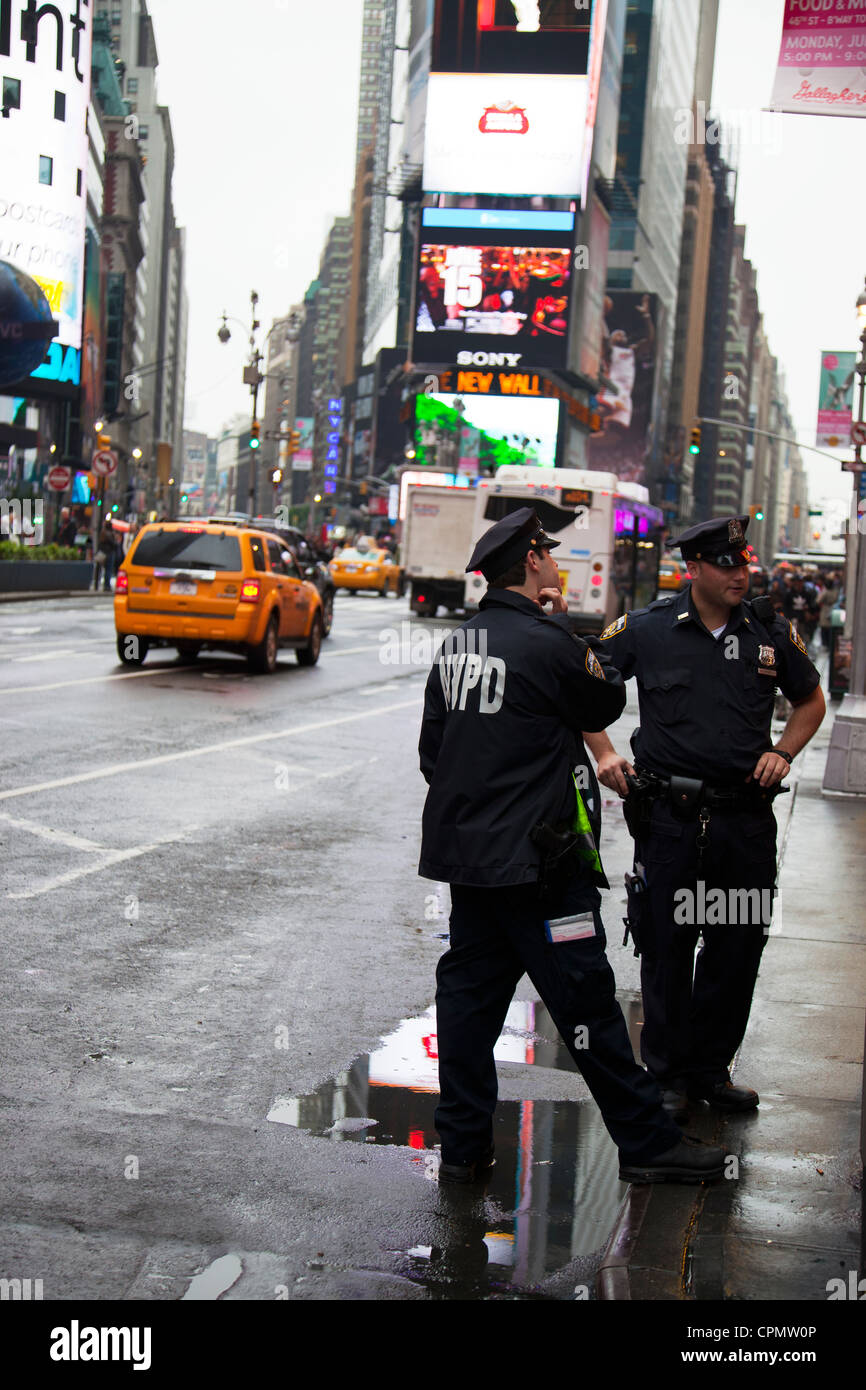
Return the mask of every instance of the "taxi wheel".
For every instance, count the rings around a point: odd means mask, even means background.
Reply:
[[[149,643],[147,639],[139,636],[117,633],[117,652],[119,660],[125,665],[140,666],[144,661],[149,648]]]
[[[296,649],[297,662],[302,666],[310,667],[315,665],[319,658],[322,639],[322,621],[320,616],[316,615],[313,621],[309,642],[306,647]]]
[[[262,642],[249,648],[247,654],[248,664],[253,671],[263,674],[271,674],[276,670],[278,649],[278,621],[275,613],[269,620]]]
[[[334,595],[329,593],[322,597],[323,636],[327,637],[331,631],[333,619],[333,609]]]

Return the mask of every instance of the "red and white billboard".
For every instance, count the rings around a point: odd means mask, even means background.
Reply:
[[[859,0],[785,0],[780,56],[769,106],[772,110],[824,115],[866,116],[866,6]]]
[[[538,195],[578,197],[584,174],[584,140],[588,98],[587,76],[511,73],[439,73],[431,73],[428,87],[424,161],[424,188],[431,191],[521,196]]]

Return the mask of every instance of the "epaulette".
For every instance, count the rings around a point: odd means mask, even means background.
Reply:
[[[766,595],[759,595],[750,600],[744,600],[744,607],[749,610],[760,623],[767,626],[778,620],[784,620],[784,615],[776,610],[772,600]]]
[[[638,610],[638,613],[650,611],[660,608],[665,608],[671,606],[679,595],[672,595],[661,599],[657,599],[648,605],[646,609]]]

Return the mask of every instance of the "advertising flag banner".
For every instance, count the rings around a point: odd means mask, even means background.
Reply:
[[[299,446],[292,458],[292,465],[294,471],[308,471],[312,470],[314,421],[313,417],[295,417],[294,429],[300,434]]]
[[[587,438],[587,460],[590,468],[615,473],[620,480],[644,484],[647,458],[650,446],[657,343],[656,326],[659,297],[632,291],[609,290],[606,296],[601,358],[601,373],[610,383],[599,390],[595,406],[602,420],[602,429]]]
[[[583,149],[588,99],[587,76],[510,73],[433,73],[428,85],[423,176],[424,189],[440,192],[578,197],[584,176]]]
[[[777,111],[840,116],[866,116],[866,6],[851,0],[785,0],[780,56],[769,107]]]
[[[820,381],[816,437],[816,446],[846,447],[850,439],[852,418],[856,353],[824,351],[821,355]]]

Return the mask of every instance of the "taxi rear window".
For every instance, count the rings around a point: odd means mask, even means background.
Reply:
[[[220,570],[238,572],[242,570],[240,543],[237,535],[207,532],[162,531],[145,533],[140,539],[128,562],[136,566]]]

